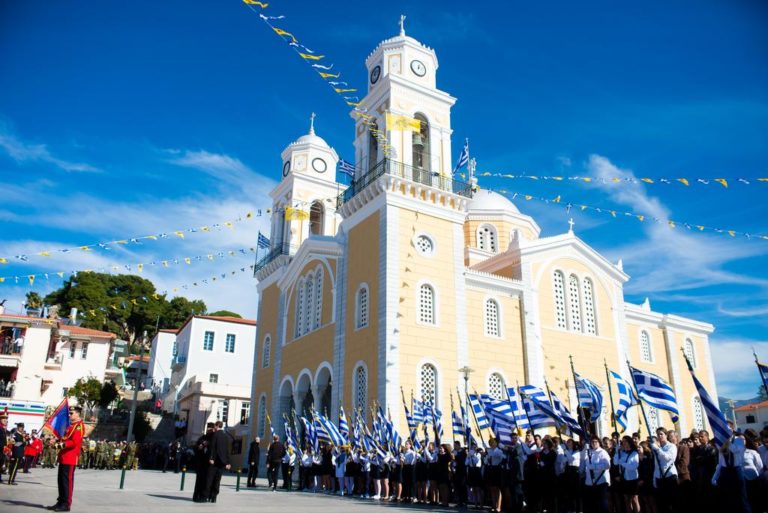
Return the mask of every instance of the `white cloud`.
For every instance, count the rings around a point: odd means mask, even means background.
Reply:
[[[65,160],[52,155],[48,148],[45,144],[33,144],[24,142],[12,133],[5,127],[0,124],[0,148],[4,149],[9,156],[19,164],[30,162],[39,162],[51,164],[65,171],[72,172],[101,172],[98,168],[86,163]]]
[[[764,346],[768,341],[763,341],[735,338],[721,340],[714,336],[710,341],[712,362],[714,366],[719,395],[736,399],[749,399],[756,395],[759,384],[759,376],[755,365],[752,351],[754,347]]]

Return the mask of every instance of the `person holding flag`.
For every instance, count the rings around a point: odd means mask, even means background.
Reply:
[[[81,418],[82,408],[78,406],[69,407],[66,397],[44,424],[43,429],[47,429],[59,439],[55,445],[59,449],[58,462],[58,496],[56,504],[47,509],[54,511],[70,511],[72,503],[74,483],[74,475],[84,436],[85,427]]]

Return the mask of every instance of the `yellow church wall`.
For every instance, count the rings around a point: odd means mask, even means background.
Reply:
[[[531,240],[536,238],[536,234],[531,228],[500,219],[494,220],[483,220],[469,219],[464,224],[465,245],[472,247],[478,247],[477,235],[477,231],[480,226],[484,224],[489,224],[495,226],[497,233],[497,248],[498,252],[503,252],[507,250],[511,241],[511,236],[514,230],[518,230],[523,238],[527,240]]]
[[[347,289],[345,293],[346,310],[344,376],[344,406],[346,411],[353,411],[354,389],[354,371],[356,362],[363,361],[367,368],[368,391],[367,404],[372,404],[372,400],[377,392],[376,379],[378,375],[379,288],[380,214],[377,210],[365,220],[350,229],[348,237],[348,255],[352,256],[347,261]],[[368,287],[368,301],[369,305],[368,324],[366,328],[356,329],[356,320],[357,289],[364,282]]]
[[[280,289],[275,283],[264,289],[261,293],[261,298],[258,316],[258,332],[257,351],[254,357],[257,367],[255,383],[255,404],[251,405],[254,420],[251,424],[251,437],[262,435],[255,432],[259,424],[258,413],[258,403],[261,395],[266,394],[267,406],[271,401],[274,366],[274,356],[277,343],[276,339],[279,319],[278,312],[280,297]],[[271,340],[269,367],[263,369],[261,365],[265,338],[268,334]]]
[[[299,279],[307,274],[308,272],[313,271],[319,266],[323,269],[323,295],[321,317],[321,326],[324,326],[332,321],[333,317],[334,300],[333,291],[335,285],[328,272],[328,267],[321,261],[317,259],[312,259],[306,263],[299,273],[298,277],[285,293],[288,300],[288,305],[285,312],[287,319],[285,339],[290,342],[294,340],[296,316],[296,302],[298,294],[296,289]],[[336,260],[329,260],[328,263],[335,277],[336,274]],[[310,333],[299,338],[302,339],[310,335]]]
[[[517,298],[506,296],[489,291],[468,288],[466,296],[467,312],[466,318],[469,344],[469,357],[468,366],[474,370],[470,377],[470,386],[476,389],[478,393],[488,393],[488,378],[492,372],[500,372],[508,386],[514,385],[518,382],[525,383],[523,338],[521,324],[520,302]],[[499,303],[500,312],[500,337],[490,337],[485,335],[485,301],[491,297]]]
[[[305,368],[309,369],[313,376],[319,365],[325,361],[333,365],[333,346],[335,331],[335,324],[328,324],[297,339],[283,347],[280,373],[281,377],[287,375],[293,377],[295,382],[300,372]]]
[[[686,364],[681,350],[686,339],[691,339],[694,345],[694,354],[696,362],[694,369],[697,377],[712,395],[712,385],[707,368],[704,364],[704,350],[705,338],[669,328],[668,333],[673,350],[677,352],[676,356],[677,360],[676,370],[680,379],[676,391],[679,407],[685,410],[685,416],[686,424],[680,427],[685,437],[695,425],[693,401],[698,395],[692,378]],[[703,415],[705,427],[709,428],[705,419],[707,415]]]

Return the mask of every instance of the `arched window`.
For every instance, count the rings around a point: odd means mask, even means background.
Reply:
[[[497,373],[490,374],[488,385],[488,392],[490,396],[496,399],[505,399],[505,384],[503,379],[501,375]]]
[[[303,329],[303,333],[307,333],[311,331],[314,320],[314,316],[313,307],[315,302],[314,287],[314,277],[311,273],[306,277],[305,290],[305,295],[304,318],[305,326]]]
[[[650,430],[655,436],[655,432],[659,425],[659,419],[658,410],[654,407],[647,407],[647,414],[648,422]]]
[[[413,117],[420,122],[420,130],[416,131],[412,131],[412,164],[414,168],[428,172],[426,178],[430,169],[430,146],[429,123],[422,114],[418,113]],[[424,180],[415,180],[422,182]]]
[[[696,430],[700,431],[705,429],[703,409],[701,401],[699,397],[693,397],[693,404],[694,426]]]
[[[583,283],[583,291],[582,289],[583,296],[585,333],[589,334],[596,335],[597,331],[596,325],[595,310],[593,284],[591,278],[586,278]]]
[[[258,413],[257,436],[265,437],[266,421],[266,398],[263,394],[259,399],[258,408]]]
[[[323,235],[324,231],[324,207],[321,201],[316,201],[312,203],[310,210],[310,233],[314,235]]]
[[[295,338],[300,337],[303,333],[304,326],[305,296],[305,287],[304,280],[300,279],[296,287],[296,296],[295,319]]]
[[[356,305],[356,328],[358,329],[363,328],[368,326],[369,306],[369,302],[368,295],[369,293],[367,285],[361,285],[357,292]]]
[[[431,405],[437,407],[436,401],[437,397],[437,369],[431,364],[423,364],[420,370],[420,388],[422,400]]]
[[[267,335],[264,340],[262,356],[262,368],[266,368],[269,366],[271,349],[271,339],[270,335]]]
[[[485,336],[498,337],[500,336],[499,323],[499,306],[496,300],[492,299],[488,299],[485,304]]]
[[[565,300],[564,285],[564,277],[562,271],[556,270],[553,275],[554,295],[554,299],[556,311],[556,323],[558,328],[567,329],[567,324]]]
[[[356,369],[354,375],[354,402],[353,406],[356,411],[361,410],[364,412],[367,408],[367,373],[366,369],[363,365],[359,365]]]
[[[435,324],[435,313],[434,290],[429,284],[422,284],[419,293],[419,310],[418,314],[420,322],[424,324]]]
[[[693,341],[689,338],[686,338],[684,345],[684,351],[685,355],[693,368],[696,368],[696,361]]]
[[[497,241],[497,232],[495,226],[487,224],[483,224],[478,229],[477,237],[478,239],[478,248],[485,251],[496,253],[498,248]]]
[[[568,309],[570,324],[570,329],[573,331],[582,332],[581,312],[579,279],[574,273],[569,276],[568,287]]]
[[[314,317],[314,321],[313,328],[316,329],[320,327],[322,320],[322,311],[323,289],[323,271],[322,267],[318,267],[316,271],[315,284],[315,292]]]
[[[379,146],[377,137],[378,133],[378,125],[376,121],[372,121],[369,125],[368,140],[369,140],[368,149],[368,170],[369,172],[374,169],[374,168],[378,162],[378,154]]]
[[[647,331],[642,331],[640,335],[640,352],[642,361],[647,362],[652,362],[653,355],[652,352],[650,336]]]

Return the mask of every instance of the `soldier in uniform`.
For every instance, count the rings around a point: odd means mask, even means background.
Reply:
[[[54,446],[54,439],[51,437],[46,437],[44,444],[43,455],[43,468],[54,468],[57,457],[57,452]]]
[[[24,432],[24,423],[18,423],[15,429],[11,433],[11,437],[13,444],[11,451],[11,459],[9,465],[9,470],[8,485],[16,485],[15,480],[19,467],[23,467],[24,451],[26,443],[26,435]]]
[[[94,439],[89,439],[88,444],[88,461],[87,468],[96,468],[96,453],[97,441]]]
[[[132,441],[127,444],[125,451],[126,455],[126,460],[125,465],[128,470],[133,470],[135,465],[136,459],[136,442]]]
[[[84,424],[80,417],[82,410],[81,406],[74,406],[69,409],[70,424],[63,436],[57,443],[57,448],[60,450],[58,458],[59,465],[58,472],[58,496],[56,504],[47,509],[55,511],[70,511],[73,496],[74,476],[78,455],[80,454],[85,428]]]
[[[88,450],[89,442],[87,438],[82,441],[83,442],[81,446],[80,453],[78,460],[78,469],[84,469],[88,468]]]

